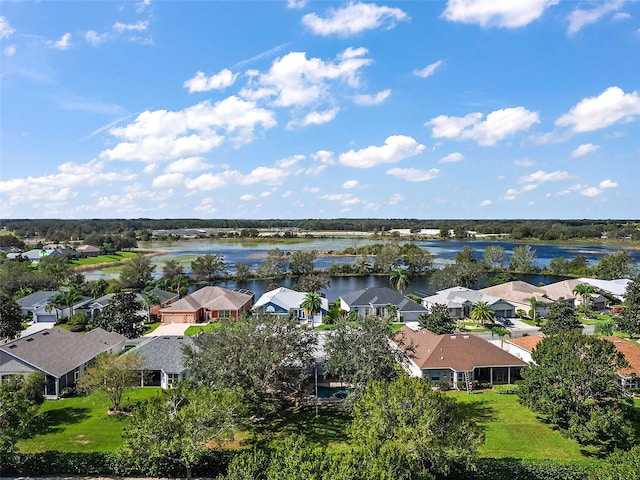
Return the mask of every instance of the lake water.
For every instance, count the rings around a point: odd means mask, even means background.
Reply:
[[[168,252],[165,254],[153,257],[152,261],[156,268],[155,274],[158,279],[161,275],[164,262],[171,259],[179,262],[184,268],[185,272],[190,273],[190,263],[199,256],[206,254],[221,254],[231,270],[236,263],[250,263],[254,268],[259,265],[270,249],[278,248],[284,251],[313,250],[320,252],[336,252],[351,247],[383,242],[378,239],[339,239],[314,239],[291,243],[267,242],[227,242],[215,240],[195,240],[171,242],[140,242],[140,248]],[[512,253],[514,248],[523,244],[513,242],[477,240],[471,241],[443,240],[420,240],[413,242],[434,254],[434,265],[439,266],[454,262],[456,253],[460,251],[466,246],[474,247],[477,258],[481,260],[483,250],[490,245],[499,245],[505,248],[508,258]],[[561,256],[569,260],[579,256],[586,256],[589,266],[594,265],[605,255],[621,249],[617,247],[603,246],[587,246],[531,245],[536,253],[535,265],[542,268],[548,266],[551,259]],[[372,286],[389,286],[388,276],[367,276],[365,277],[331,277],[331,287],[322,292],[331,300],[344,293]],[[232,281],[219,283],[223,286],[231,288],[243,288],[255,292],[257,299],[265,290],[271,280],[252,280],[240,282]],[[340,263],[353,262],[354,256],[320,256],[315,263],[316,269],[321,270],[328,268],[335,262]],[[428,282],[429,276],[414,279],[406,293],[419,293],[433,291]],[[99,269],[85,272],[87,280],[118,278],[119,273],[107,269]],[[528,275],[519,277],[532,284],[549,283],[559,279],[544,275]],[[640,265],[640,250],[627,249],[635,266]],[[291,287],[296,280],[287,278],[277,280],[278,285]]]

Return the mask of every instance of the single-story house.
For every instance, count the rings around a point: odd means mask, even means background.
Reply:
[[[369,315],[386,316],[390,314],[389,307],[395,307],[396,311],[397,320],[405,322],[410,321],[417,321],[420,315],[425,314],[429,314],[427,308],[420,304],[406,297],[397,291],[386,287],[368,287],[370,288],[361,289],[339,297],[341,310],[345,312],[355,312],[360,316],[364,317]]]
[[[239,318],[241,314],[250,310],[254,302],[255,294],[246,290],[229,289],[217,286],[206,286],[164,308],[159,309],[162,323],[193,323],[225,318]]]
[[[432,306],[436,304],[446,305],[449,310],[451,318],[458,320],[469,317],[471,311],[476,304],[481,301],[486,302],[495,313],[496,316],[501,316],[507,318],[515,316],[515,307],[507,301],[478,291],[459,286],[442,290],[431,296],[422,299],[422,303],[430,312]]]
[[[503,299],[510,303],[517,309],[521,309],[528,313],[531,308],[531,298],[535,297],[536,301],[540,302],[541,306],[537,307],[537,314],[542,317],[545,315],[551,306],[558,297],[551,297],[542,287],[538,287],[522,281],[512,281],[506,283],[485,288],[479,290],[481,293]]]
[[[426,378],[432,382],[447,381],[456,389],[460,382],[466,382],[467,378],[471,381],[492,384],[510,384],[521,378],[520,373],[521,368],[527,365],[524,361],[486,340],[473,334],[463,333],[444,335],[437,335],[426,329],[416,330],[404,325],[397,333],[397,344],[406,354],[403,366],[410,376]]]
[[[159,300],[151,307],[150,313],[145,306],[146,299],[143,294],[136,292],[135,294],[137,299],[141,306],[140,313],[146,317],[148,313],[159,316],[161,309],[168,306],[179,299],[179,294],[155,288],[148,292],[152,294]],[[109,293],[97,298],[83,304],[79,310],[88,314],[91,319],[95,318],[107,305],[109,305],[115,293]]]
[[[184,380],[188,377],[189,369],[183,364],[183,345],[193,345],[193,341],[192,337],[184,336],[157,336],[148,338],[127,353],[134,352],[141,356],[144,361],[144,370],[141,374],[141,386],[149,386],[165,388],[171,388],[172,384],[178,381]]]
[[[52,328],[35,333],[7,343],[0,347],[0,383],[6,376],[17,375],[27,375],[38,371],[45,375],[45,388],[44,395],[49,398],[58,398],[65,387],[73,387],[93,360],[101,353],[121,353],[124,347],[125,337],[117,333],[109,332],[99,328],[85,333],[73,333],[60,328]]]
[[[572,302],[575,307],[580,306],[583,300],[581,295],[574,293],[576,286],[585,283],[577,279],[568,279],[541,287],[546,291],[548,296],[552,298],[564,298],[568,301]],[[588,302],[591,308],[598,311],[604,310],[607,305],[607,298],[595,291]]]
[[[626,293],[627,285],[632,281],[629,279],[601,280],[602,279],[584,278],[585,277],[577,279],[582,283],[590,284],[599,290],[610,294],[622,301],[624,300]]]
[[[100,252],[100,248],[92,245],[90,245],[84,244],[86,245],[81,245],[77,247],[76,246],[76,250],[79,255],[80,256],[84,258],[89,257],[95,257],[99,256]]]
[[[38,264],[42,258],[52,255],[58,256],[60,258],[65,258],[64,254],[54,249],[49,250],[45,249],[33,249],[28,251],[19,253],[10,253],[6,256],[8,260],[15,260],[19,257],[26,258],[30,263],[34,264]]]
[[[51,323],[55,322],[60,318],[70,316],[72,309],[67,306],[61,305],[55,307],[49,303],[51,298],[60,293],[59,291],[38,291],[21,298],[16,301],[20,308],[22,315],[31,316],[32,321],[38,323],[48,322]],[[91,297],[82,296],[79,300],[74,303],[73,308],[73,312],[82,311],[86,304],[91,301]]]
[[[629,387],[636,388],[640,387],[640,346],[637,342],[625,340],[617,337],[602,337],[613,343],[617,350],[623,354],[629,363],[629,367],[622,368],[617,372],[623,387]],[[541,334],[507,340],[510,352],[528,363],[534,363],[530,355],[540,341],[545,337]]]
[[[300,292],[283,287],[266,292],[262,295],[254,305],[252,310],[271,314],[290,315],[295,315],[301,322],[308,322],[311,320],[307,315],[301,305],[304,301],[307,294],[306,292]],[[322,323],[322,318],[328,314],[329,308],[328,300],[324,297],[320,297],[321,307],[320,312],[314,315],[312,320],[315,325]]]

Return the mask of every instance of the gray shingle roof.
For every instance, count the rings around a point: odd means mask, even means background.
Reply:
[[[183,356],[182,349],[183,345],[193,345],[193,338],[185,336],[157,336],[143,342],[134,349],[129,351],[138,353],[144,360],[146,370],[161,370],[167,373],[182,373],[186,368],[183,363]]]
[[[124,336],[98,328],[85,334],[79,333],[73,333],[60,328],[53,328],[38,332],[8,343],[0,347],[5,352],[55,377],[59,377],[86,363],[101,353],[109,350],[125,340]]]
[[[58,293],[58,291],[38,291],[16,300],[16,303],[22,308],[27,308],[43,304],[46,304],[49,299],[50,298]]]
[[[363,306],[381,306],[392,305],[397,306],[399,311],[426,311],[425,307],[406,297],[397,291],[386,287],[372,287],[355,291],[341,297],[350,307]]]

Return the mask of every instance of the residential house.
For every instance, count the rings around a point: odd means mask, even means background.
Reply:
[[[241,314],[250,310],[254,302],[255,295],[251,292],[244,290],[229,289],[216,286],[206,286],[164,308],[159,309],[162,323],[193,323],[228,318],[238,319]]]
[[[578,294],[574,293],[576,286],[585,283],[577,279],[568,279],[541,287],[547,294],[551,298],[564,298],[576,307],[580,306],[583,301],[582,297]],[[594,310],[601,311],[605,309],[607,305],[607,299],[603,295],[594,292],[589,300],[584,299],[589,306]]]
[[[320,297],[321,305],[320,312],[315,314],[311,320],[307,314],[301,306],[307,294],[306,292],[299,292],[283,287],[281,287],[264,293],[253,306],[252,310],[272,314],[289,315],[293,315],[301,321],[306,322],[313,320],[314,325],[322,323],[322,318],[328,314],[329,308],[328,300],[324,297]]]
[[[20,308],[22,315],[31,316],[31,321],[38,323],[48,322],[51,323],[55,322],[60,318],[69,317],[71,312],[82,311],[85,305],[92,300],[91,297],[82,296],[72,307],[61,305],[54,306],[50,304],[50,299],[61,292],[57,291],[38,291],[21,298],[16,301]]]
[[[625,340],[617,337],[602,337],[613,343],[617,350],[623,354],[629,363],[629,367],[622,368],[617,373],[620,379],[621,384],[625,387],[640,388],[640,346],[637,342]],[[528,363],[534,363],[531,357],[532,352],[540,341],[544,338],[543,334],[507,340],[510,352]]]
[[[627,285],[632,281],[629,279],[601,280],[602,279],[584,278],[585,277],[577,279],[582,283],[586,283],[593,286],[600,291],[607,293],[622,301],[624,301]]]
[[[155,337],[150,337],[128,352],[136,352],[144,361],[144,370],[141,374],[141,386],[147,386],[160,387],[164,389],[171,388],[172,384],[178,381],[184,380],[188,377],[189,369],[184,365],[183,358],[183,347],[186,345],[193,345],[193,341],[192,337],[184,336],[157,336]]]
[[[368,287],[370,288],[361,289],[339,297],[341,310],[347,312],[355,312],[360,316],[376,315],[379,316],[389,316],[393,311],[390,307],[395,308],[395,314],[398,321],[417,321],[419,316],[428,313],[427,308],[420,304],[406,297],[397,291],[386,287]]]
[[[158,300],[151,307],[150,311],[145,307],[146,299],[145,295],[138,292],[135,293],[137,299],[141,306],[140,313],[146,317],[148,314],[153,315],[160,316],[160,310],[180,299],[179,294],[155,288],[149,291],[150,294],[155,296]],[[80,310],[88,314],[91,319],[95,318],[111,301],[115,293],[109,293],[83,304]]]
[[[510,303],[517,309],[521,309],[528,313],[531,308],[531,298],[533,297],[541,305],[537,307],[536,314],[543,317],[557,298],[558,297],[550,297],[547,292],[542,287],[538,287],[522,281],[514,281],[485,288],[479,290],[481,293],[503,299]]]
[[[100,252],[100,248],[92,245],[79,245],[81,246],[76,247],[76,250],[80,257],[84,258],[91,257],[95,257],[99,256]]]
[[[459,286],[437,292],[436,294],[422,299],[422,303],[430,312],[433,305],[438,304],[446,305],[449,311],[451,318],[458,320],[468,318],[473,307],[480,301],[487,303],[497,316],[501,316],[507,318],[515,316],[515,307],[507,301],[478,291]]]
[[[510,384],[521,378],[520,373],[521,368],[527,366],[525,362],[490,342],[476,335],[464,333],[445,335],[437,335],[426,329],[417,330],[404,326],[397,333],[397,346],[406,353],[403,366],[411,376],[426,378],[432,382],[448,381],[455,389],[460,382],[472,381],[492,384]]]
[[[39,372],[45,375],[45,396],[49,398],[58,398],[65,387],[73,387],[94,359],[101,353],[121,353],[124,347],[125,337],[113,332],[108,332],[100,328],[92,330],[87,333],[73,333],[60,328],[53,328],[38,332],[0,346],[0,382],[9,375],[27,375],[35,372]]]
[[[33,249],[25,252],[17,253],[10,253],[6,256],[8,260],[15,260],[19,257],[26,258],[30,263],[35,264],[39,264],[40,260],[45,257],[52,255],[58,256],[58,257],[63,259],[65,258],[64,254],[54,249],[50,249],[48,250],[43,248],[41,249]]]

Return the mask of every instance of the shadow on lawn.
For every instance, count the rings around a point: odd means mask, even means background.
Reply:
[[[495,419],[496,417],[496,410],[491,404],[489,400],[484,399],[481,392],[477,392],[473,394],[473,401],[458,401],[457,405],[465,418],[471,418],[476,421],[479,426],[484,430],[486,429],[486,424]]]
[[[47,434],[62,431],[67,425],[80,423],[85,420],[90,416],[90,409],[79,407],[69,407],[63,409],[47,411],[41,414],[38,423],[36,434]]]
[[[331,444],[348,442],[347,428],[351,421],[351,416],[338,405],[319,407],[317,418],[315,407],[311,406],[292,408],[288,410],[281,416],[267,419],[266,421],[255,424],[252,429],[252,438],[248,442],[253,443],[270,442],[281,437],[296,434],[304,435],[309,443],[320,446],[327,446]]]

